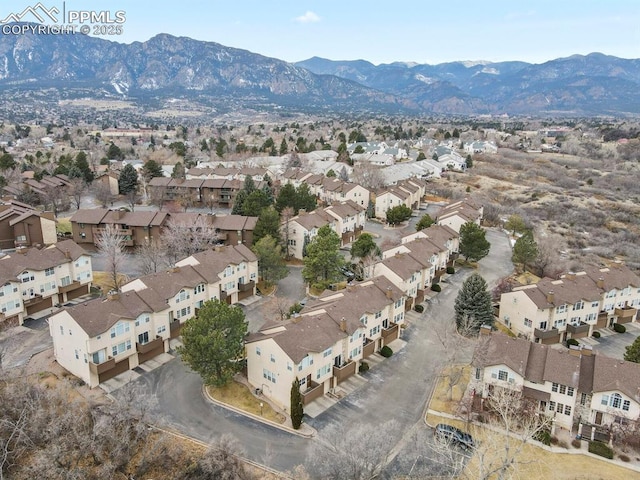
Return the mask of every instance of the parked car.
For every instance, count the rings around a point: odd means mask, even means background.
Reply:
[[[354,280],[356,276],[348,267],[344,266],[340,268],[340,270],[342,274],[346,277],[347,281],[350,282]]]
[[[471,435],[453,426],[446,424],[438,424],[435,429],[435,435],[438,439],[446,441],[447,443],[454,444],[466,450],[473,449],[475,445]]]

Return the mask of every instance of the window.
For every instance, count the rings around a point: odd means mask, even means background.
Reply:
[[[555,407],[556,405],[554,401],[550,401],[549,404],[549,411],[555,411]]]
[[[381,317],[382,315],[382,311],[378,311],[377,313],[376,311],[374,318],[377,319]]]
[[[363,347],[356,347],[358,348],[354,348],[350,353],[350,358],[352,358],[356,357],[361,354],[361,348]]]
[[[566,325],[566,319],[562,319],[554,321],[554,328],[558,328],[563,327]]]
[[[624,400],[623,403],[622,409],[625,411],[629,411],[630,407],[630,401],[628,400]]]
[[[609,396],[607,395],[603,395],[601,401],[601,405],[603,405],[607,406],[609,402]]]
[[[566,394],[566,386],[564,385],[560,385],[559,392],[561,394]]]
[[[112,346],[112,356],[116,357],[116,355],[124,353],[126,350],[130,350],[131,348],[131,342],[132,341],[128,340],[125,342],[123,342],[117,345]]]
[[[64,335],[64,328],[61,324],[60,329],[60,334],[63,335]]]
[[[564,414],[567,415],[571,415],[571,407],[570,405],[566,405],[564,409]]]
[[[596,308],[596,310],[599,306],[599,302],[597,301],[593,302],[592,302],[591,306],[592,308]]]
[[[327,357],[327,356],[331,355],[332,351],[332,348],[330,347],[323,352],[323,357]]]
[[[559,384],[557,383],[553,383],[552,386],[552,392],[558,392],[559,386]]]
[[[531,320],[527,318],[525,318],[524,321],[524,326],[527,327],[531,327],[532,325],[532,320]]]
[[[583,309],[584,307],[584,302],[581,300],[573,305],[573,309],[574,311]]]
[[[327,374],[331,371],[331,365],[329,364],[327,364],[317,370],[316,374],[316,378],[317,380],[319,379],[323,376]]]
[[[260,347],[256,347],[256,350],[255,348],[256,355],[260,356],[261,355],[261,351]]]
[[[204,284],[200,284],[196,286],[194,290],[194,294],[204,293],[203,292],[205,291],[205,286]]]
[[[74,350],[75,358],[78,359],[79,359],[79,354],[77,349]]]
[[[369,337],[372,338],[380,332],[380,327],[378,324],[378,326],[371,328],[369,332]]]
[[[273,382],[271,383],[276,383],[276,374],[266,369],[263,369],[263,378],[265,378],[267,380]]]
[[[562,413],[564,408],[564,404],[558,403],[557,402],[556,411],[556,412],[561,413]]]
[[[291,362],[287,361],[287,369],[288,371],[292,371],[292,366]]]
[[[51,276],[55,274],[54,268],[52,267],[50,268],[46,268],[45,271],[45,276]]]
[[[184,301],[190,298],[190,296],[187,291],[183,289],[183,290],[180,291],[176,297],[176,303],[178,303],[182,301]]]
[[[149,332],[147,331],[148,332],[144,332],[138,335],[138,343],[142,345],[143,345],[149,342]]]
[[[574,394],[574,387],[567,387],[567,395],[572,397]]]
[[[556,308],[556,312],[557,314],[564,313],[566,311],[567,307],[566,303],[557,307]]]
[[[540,321],[539,328],[539,329],[544,330],[548,329],[547,328],[547,322],[545,321],[541,322]]]
[[[273,363],[277,362],[276,361],[275,356],[274,354],[270,354],[270,361]]]
[[[182,318],[191,314],[191,307],[189,306],[187,307],[185,307],[176,311],[176,318]]]
[[[480,380],[481,378],[481,370],[480,368],[476,368],[475,371],[475,378],[476,380]]]
[[[130,331],[130,327],[128,322],[118,322],[115,326],[111,328],[110,333],[111,338],[115,338],[115,337],[123,334]]]
[[[299,372],[300,371],[304,368],[309,367],[307,366],[313,365],[313,359],[311,356],[307,355],[301,362],[298,367]]]
[[[163,325],[157,328],[157,334],[159,335],[165,332],[166,332],[166,325]]]
[[[585,393],[581,393],[581,395],[580,404],[584,406],[587,402],[587,394]]]
[[[508,372],[506,371],[500,370],[498,373],[498,379],[502,381],[507,381],[508,377]]]
[[[605,297],[608,298],[612,298],[616,296],[616,291],[614,290],[607,292]]]
[[[619,394],[615,393],[611,395],[610,404],[610,406],[614,408],[621,408],[622,398]]]

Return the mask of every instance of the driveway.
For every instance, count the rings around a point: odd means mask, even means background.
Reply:
[[[368,424],[377,427],[389,419],[397,421],[403,435],[394,438],[384,437],[389,446],[401,450],[411,442],[412,435],[417,430],[428,430],[423,421],[423,411],[441,366],[444,348],[434,334],[434,329],[452,325],[454,300],[464,279],[473,272],[468,269],[461,269],[449,279],[442,291],[417,319],[403,332],[403,338],[408,341],[406,347],[366,374],[368,381],[366,385],[313,419],[308,420],[309,424],[318,430],[318,439],[304,439],[273,428],[210,404],[203,399],[200,377],[190,371],[177,359],[143,376],[113,395],[129,402],[131,397],[125,392],[132,391],[137,400],[148,407],[154,423],[173,428],[205,442],[211,442],[227,432],[236,437],[244,447],[248,458],[283,471],[305,462],[307,454],[318,440],[332,440],[324,437],[327,427],[337,422],[347,425]],[[478,271],[491,287],[502,277],[512,273],[511,250],[507,237],[500,232],[489,230],[486,237],[491,243],[491,253],[479,263]],[[422,448],[411,445],[411,454],[425,462],[431,454],[426,445]],[[472,344],[459,355],[460,361],[469,360],[472,352]],[[293,297],[300,292],[292,284],[282,290]],[[394,471],[396,475],[409,472]]]
[[[600,332],[607,332],[608,334],[597,339],[589,338],[594,343],[593,348],[596,352],[612,358],[623,360],[624,354],[627,346],[632,344],[640,335],[640,325],[631,323],[625,325],[627,329],[625,333],[615,333],[613,330],[605,329],[600,330]]]

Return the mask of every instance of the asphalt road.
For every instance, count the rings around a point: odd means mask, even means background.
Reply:
[[[202,381],[177,359],[145,375],[126,387],[113,393],[118,398],[131,400],[126,391],[131,391],[136,401],[148,408],[153,423],[173,428],[205,442],[210,442],[225,434],[232,434],[245,447],[247,458],[283,471],[305,463],[309,452],[319,440],[332,440],[324,437],[329,426],[339,422],[345,425],[356,425],[367,423],[377,427],[389,419],[393,419],[399,424],[401,435],[394,438],[386,435],[384,439],[390,448],[410,450],[416,461],[426,463],[430,453],[427,446],[421,449],[412,444],[412,434],[417,430],[428,430],[422,420],[425,405],[441,366],[444,348],[434,335],[434,329],[453,324],[453,304],[459,288],[465,278],[473,272],[468,269],[460,269],[455,275],[451,276],[442,291],[428,307],[418,320],[405,330],[403,338],[408,341],[406,347],[367,373],[368,384],[339,402],[324,413],[308,421],[318,432],[318,438],[309,440],[272,428],[208,403],[202,396]],[[491,287],[500,278],[511,273],[513,266],[510,261],[511,251],[508,240],[501,232],[489,230],[486,237],[492,244],[490,255],[480,262],[478,270]],[[472,345],[460,351],[459,361],[471,359]],[[296,297],[298,287],[292,284],[283,291]]]

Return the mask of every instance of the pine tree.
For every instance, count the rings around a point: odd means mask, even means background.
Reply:
[[[137,191],[138,185],[138,174],[134,168],[131,164],[127,164],[122,170],[119,177],[118,182],[119,190],[120,194],[126,194]]]
[[[454,307],[456,326],[459,332],[464,335],[473,335],[478,333],[480,328],[484,324],[489,325],[493,325],[494,320],[491,294],[488,290],[486,281],[479,274],[475,273],[465,280],[456,298]]]
[[[637,337],[632,344],[626,347],[624,355],[624,360],[636,363],[640,363],[640,337]]]
[[[292,384],[290,397],[291,401],[290,410],[291,408],[291,416],[293,427],[296,430],[300,428],[304,414],[304,410],[302,401],[302,397],[300,393],[300,383],[297,377]]]
[[[460,253],[464,256],[466,260],[477,261],[487,256],[490,250],[490,244],[485,237],[485,231],[478,225],[472,222],[467,222],[460,227],[460,236],[459,247]]]
[[[538,252],[538,248],[531,231],[526,231],[523,235],[516,240],[513,249],[512,260],[513,262],[522,264],[524,270],[526,269],[526,265],[532,262],[537,258]]]

